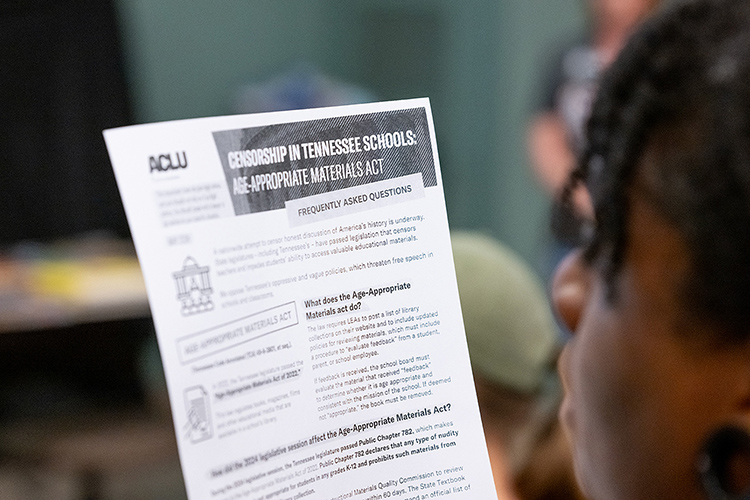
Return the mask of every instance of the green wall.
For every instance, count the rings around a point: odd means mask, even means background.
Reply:
[[[524,148],[524,129],[548,52],[583,27],[581,3],[561,0],[224,0],[215,3],[202,0],[119,0],[126,55],[138,122],[147,122],[230,113],[230,98],[240,84],[264,81],[300,63],[311,64],[330,76],[368,88],[379,100],[429,96],[432,104],[451,228],[481,228],[509,244],[536,267],[540,260],[546,225],[546,201],[529,174]]]

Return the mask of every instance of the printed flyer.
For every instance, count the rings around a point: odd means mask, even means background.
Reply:
[[[428,99],[413,100],[283,112],[195,119],[111,129],[104,134],[145,279],[169,391],[180,456],[190,500],[405,499],[496,499],[471,373],[456,283],[434,129]]]

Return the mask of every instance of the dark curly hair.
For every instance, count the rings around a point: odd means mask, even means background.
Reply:
[[[594,206],[594,228],[585,245],[584,256],[589,263],[600,265],[610,287],[611,300],[616,300],[613,283],[621,267],[628,242],[629,191],[646,160],[655,172],[655,193],[651,197],[656,209],[681,232],[691,252],[692,271],[686,297],[690,310],[725,327],[723,341],[745,341],[750,339],[750,2],[746,0],[691,0],[670,2],[643,24],[623,49],[615,63],[605,72],[587,127],[587,146],[570,178],[564,195],[570,204],[572,191],[582,182],[588,187]]]

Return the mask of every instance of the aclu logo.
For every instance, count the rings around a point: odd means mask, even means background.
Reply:
[[[161,154],[157,156],[149,156],[150,173],[159,172],[166,172],[171,170],[175,170],[187,168],[188,164],[185,150],[182,152],[176,152],[172,154]]]

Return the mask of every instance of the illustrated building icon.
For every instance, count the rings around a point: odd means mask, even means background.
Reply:
[[[202,267],[191,257],[187,257],[184,262],[182,270],[172,274],[174,278],[177,289],[177,297],[181,304],[181,310],[183,315],[189,315],[212,310],[214,307],[212,300],[212,290],[209,278],[209,266]]]

